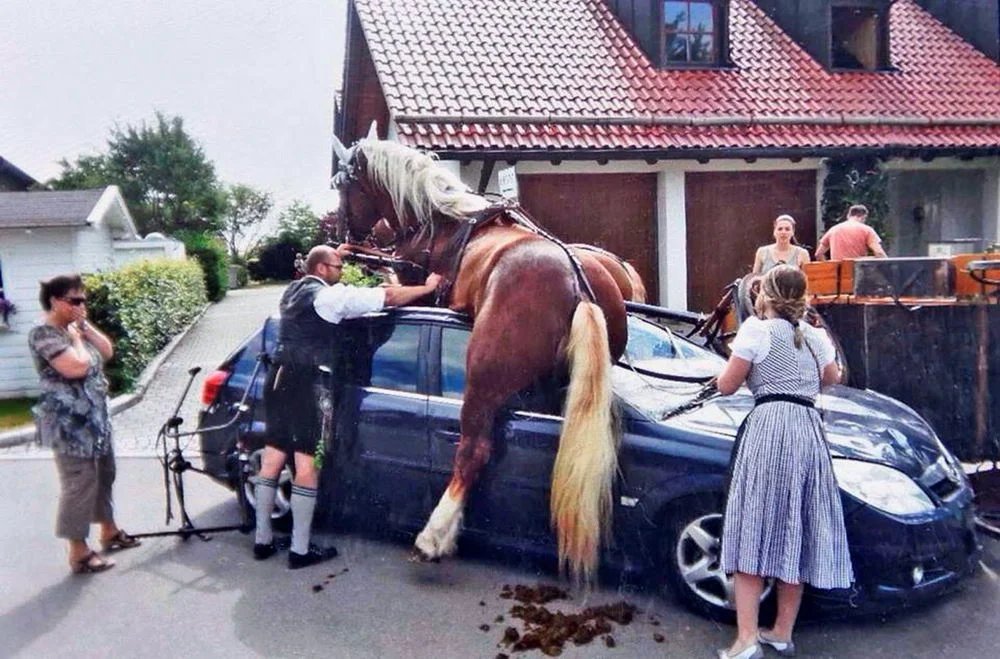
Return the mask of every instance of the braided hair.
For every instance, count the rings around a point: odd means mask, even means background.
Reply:
[[[798,268],[787,265],[779,265],[769,270],[762,279],[759,298],[768,303],[775,314],[793,325],[794,329],[794,343],[797,350],[802,347],[803,335],[798,323],[805,316],[807,280],[803,272]]]

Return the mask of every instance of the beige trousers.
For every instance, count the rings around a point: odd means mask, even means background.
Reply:
[[[56,537],[72,540],[82,540],[87,538],[91,523],[113,521],[112,487],[116,476],[116,467],[113,453],[95,458],[81,458],[64,455],[58,452],[54,454],[61,487],[56,524]]]

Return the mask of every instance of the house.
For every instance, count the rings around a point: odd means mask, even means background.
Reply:
[[[132,218],[117,185],[98,189],[66,191],[34,191],[0,192],[0,287],[5,298],[16,305],[17,310],[0,329],[0,399],[37,394],[37,378],[27,346],[27,333],[40,320],[41,310],[38,294],[39,281],[54,275],[73,271],[85,273],[118,268],[133,260],[154,257],[185,258],[183,244],[154,234],[142,240],[138,235]]]
[[[923,255],[946,242],[966,238],[966,249],[982,249],[1000,240],[1000,36],[997,0],[526,0],[415,2],[399,0],[350,0],[348,10],[347,49],[334,132],[347,145],[365,134],[375,119],[382,137],[434,152],[474,190],[498,191],[498,170],[515,167],[521,202],[542,225],[568,241],[594,243],[631,259],[650,286],[652,299],[675,308],[711,309],[725,284],[749,270],[756,245],[769,243],[773,218],[784,212],[796,217],[799,242],[814,247],[821,232],[824,190],[836,205],[834,174],[846,170],[840,184],[853,185],[852,168],[883,181],[891,255]]]
[[[0,191],[25,191],[38,182],[35,179],[2,157],[0,157]]]

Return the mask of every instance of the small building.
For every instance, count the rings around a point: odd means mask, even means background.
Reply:
[[[383,137],[435,152],[476,191],[498,191],[498,170],[515,166],[522,204],[547,228],[567,241],[594,243],[632,260],[646,281],[653,300],[678,309],[710,310],[726,284],[749,270],[756,246],[770,242],[773,218],[784,212],[796,217],[800,242],[813,248],[822,232],[822,199],[835,164],[867,160],[884,173],[891,255],[925,255],[952,242],[971,252],[1000,241],[1000,34],[997,0],[520,0],[435,3],[394,0],[351,0],[348,4],[347,52],[334,132],[346,145],[363,136],[374,119]]]
[[[40,320],[41,306],[38,297],[39,281],[54,275],[69,272],[88,273],[114,269],[134,260],[154,257],[185,258],[183,243],[152,234],[146,239],[140,239],[126,204],[116,185],[98,189],[66,191],[32,191],[0,192],[0,288],[4,297],[15,305],[17,310],[0,329],[0,399],[37,394],[37,378],[27,346],[27,333]]]

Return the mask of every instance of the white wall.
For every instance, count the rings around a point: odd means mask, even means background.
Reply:
[[[11,330],[0,332],[0,398],[10,398],[37,394],[38,379],[27,346],[27,336],[30,329],[41,320],[42,310],[38,300],[39,282],[49,277],[76,270],[74,255],[76,240],[72,229],[0,229],[0,264],[3,274],[5,296],[17,306],[17,313],[10,317]]]
[[[145,240],[113,241],[113,260],[115,269],[120,268],[130,263],[148,259],[168,258],[169,259],[180,260],[184,259],[186,255],[183,243],[172,239],[157,240],[156,239]]]

